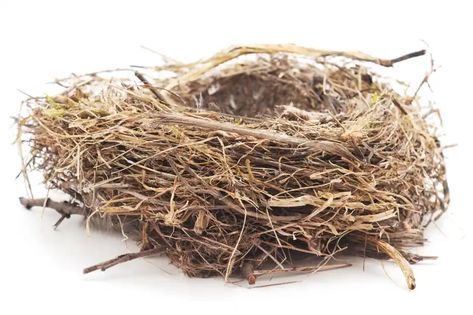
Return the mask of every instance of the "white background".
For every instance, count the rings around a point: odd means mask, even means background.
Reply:
[[[472,254],[472,217],[471,213],[472,183],[472,92],[471,9],[465,4],[449,0],[440,6],[430,1],[424,4],[400,1],[349,2],[327,1],[180,1],[110,1],[2,1],[0,5],[0,137],[1,199],[0,252],[0,313],[73,314],[104,312],[117,314],[232,313],[298,314],[335,313],[397,313],[407,314],[446,311],[457,314],[471,314]],[[140,260],[121,265],[106,272],[81,275],[82,268],[136,248],[134,244],[121,241],[120,236],[96,232],[87,235],[79,219],[64,221],[57,232],[50,227],[59,218],[54,212],[28,211],[19,206],[17,198],[25,193],[23,181],[14,179],[21,166],[14,144],[15,126],[10,116],[16,116],[23,96],[17,89],[33,95],[44,95],[51,87],[44,83],[69,74],[132,65],[153,65],[160,62],[159,56],[139,47],[146,46],[182,61],[189,61],[208,56],[230,45],[253,43],[294,43],[311,47],[363,51],[380,57],[391,58],[417,49],[428,48],[440,68],[431,80],[433,95],[444,117],[444,144],[458,144],[447,151],[448,175],[451,187],[452,201],[449,211],[438,224],[428,231],[429,243],[421,252],[439,256],[439,260],[413,266],[418,285],[415,291],[409,292],[398,269],[392,263],[367,260],[364,272],[360,260],[352,268],[297,277],[298,283],[254,289],[224,283],[222,279],[189,279],[168,263],[165,258]],[[398,65],[388,73],[410,79],[417,84],[428,69],[428,58]],[[37,196],[42,194],[40,180],[35,180]],[[273,279],[270,283],[284,282],[294,278]]]

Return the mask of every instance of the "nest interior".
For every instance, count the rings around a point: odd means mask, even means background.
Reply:
[[[385,66],[422,54],[416,53],[392,60],[383,60],[359,53],[315,50],[291,45],[263,45],[228,49],[208,59],[190,64],[169,64],[135,73],[136,79],[109,79],[97,73],[57,81],[65,88],[63,93],[53,96],[31,98],[26,101],[28,113],[19,119],[19,138],[30,147],[30,156],[25,157],[23,171],[40,170],[49,188],[65,191],[71,198],[69,202],[58,202],[48,199],[21,199],[26,207],[45,205],[58,211],[63,219],[75,214],[84,216],[89,221],[107,222],[137,239],[142,250],[87,268],[85,272],[108,268],[123,261],[158,253],[167,255],[173,263],[190,276],[240,276],[252,283],[261,275],[300,270],[296,263],[306,257],[319,257],[320,262],[303,270],[320,270],[337,253],[394,260],[403,270],[409,289],[416,287],[410,264],[425,258],[408,251],[414,247],[424,244],[424,228],[444,212],[448,204],[448,189],[442,152],[434,127],[425,116],[425,109],[415,96],[398,93],[366,64]]]

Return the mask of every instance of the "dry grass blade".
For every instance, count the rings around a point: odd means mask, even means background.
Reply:
[[[389,257],[393,259],[395,263],[399,266],[405,277],[408,288],[411,290],[415,289],[416,284],[415,283],[415,278],[411,267],[410,266],[408,261],[403,257],[401,253],[392,246],[386,242],[379,240],[376,242],[381,251],[382,251],[388,255]]]

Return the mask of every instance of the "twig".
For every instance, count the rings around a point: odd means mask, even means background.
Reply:
[[[62,222],[65,218],[69,219],[71,215],[86,215],[88,211],[87,212],[87,208],[80,207],[74,203],[68,202],[67,201],[59,202],[54,201],[48,198],[44,198],[32,199],[21,197],[20,196],[19,200],[22,205],[28,210],[34,207],[47,207],[56,210],[61,216],[57,222],[53,226],[55,231]]]
[[[83,272],[85,274],[98,270],[104,271],[116,265],[139,258],[161,253],[163,252],[163,248],[153,248],[146,250],[135,253],[130,253],[121,255],[117,257],[84,269]]]
[[[413,96],[409,98],[408,103],[409,104],[413,102],[416,98],[420,90],[424,84],[429,84],[428,79],[429,81],[430,76],[436,71],[436,68],[434,66],[434,61],[432,55],[431,56],[430,69],[428,73],[425,74],[422,80],[416,90]]]
[[[145,85],[160,102],[166,103],[165,99],[163,97],[159,92],[143,75],[137,71],[135,71],[135,75],[139,80],[145,84]]]
[[[426,51],[427,50],[420,50],[418,51],[412,52],[390,60],[382,60],[380,63],[381,65],[386,66],[391,66],[395,64],[396,63],[400,62],[413,58],[425,55]]]
[[[62,214],[62,215],[59,219],[53,226],[54,230],[56,230],[63,221],[64,219],[69,218],[70,218],[70,214]]]
[[[392,101],[395,106],[405,115],[407,115],[407,112],[406,111],[400,103],[394,98],[393,97]]]
[[[19,200],[22,205],[28,210],[34,207],[42,207],[44,206],[55,210],[59,213],[66,216],[75,215],[86,215],[87,209],[79,206],[73,203],[65,201],[61,202],[54,201],[49,198],[44,198],[32,199],[21,197],[20,196]]]

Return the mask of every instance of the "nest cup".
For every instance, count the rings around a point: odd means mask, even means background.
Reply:
[[[40,170],[49,189],[59,189],[71,197],[65,202],[43,199],[20,198],[25,207],[48,206],[61,214],[58,224],[71,215],[83,215],[87,222],[107,222],[138,241],[142,251],[126,254],[88,268],[83,271],[102,270],[135,258],[163,253],[189,276],[243,277],[252,285],[262,275],[298,271],[314,271],[349,266],[345,264],[329,264],[334,255],[363,256],[394,260],[403,270],[409,289],[416,285],[410,265],[425,258],[409,250],[423,244],[425,227],[444,212],[448,204],[448,189],[441,146],[430,118],[431,109],[419,103],[418,96],[399,93],[376,73],[376,67],[389,67],[397,62],[422,55],[423,50],[387,61],[356,52],[325,51],[290,45],[262,45],[228,49],[210,58],[189,64],[173,63],[134,72],[135,78],[112,79],[101,72],[59,80],[64,89],[60,95],[32,98],[26,101],[28,113],[19,119],[19,138],[31,148],[29,156],[25,155],[23,173]]]

